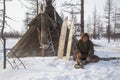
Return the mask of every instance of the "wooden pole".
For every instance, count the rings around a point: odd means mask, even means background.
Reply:
[[[42,48],[42,57],[46,56],[45,55],[45,48]]]
[[[39,2],[40,1],[36,0],[37,6],[37,16],[39,12]]]

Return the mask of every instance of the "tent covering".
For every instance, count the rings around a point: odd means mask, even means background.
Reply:
[[[41,13],[40,13],[28,24],[29,28],[25,34],[23,36],[18,42],[11,50],[8,54],[7,56],[10,58],[19,57],[25,57],[42,56],[56,56],[57,54],[58,47],[60,34],[62,23],[63,22],[59,15],[56,11],[52,5],[48,4],[49,1],[45,3],[47,3],[47,6],[43,9],[41,11]],[[73,40],[74,38],[73,43],[74,41],[72,48],[73,46],[72,51],[73,53],[73,50],[75,42],[76,39],[74,37]],[[65,43],[65,48],[67,48],[67,44],[66,44]],[[68,36],[69,33],[69,28],[67,34]],[[66,43],[67,43],[67,41],[68,37],[67,35]],[[66,53],[66,50],[63,51]],[[45,11],[43,11],[44,9]]]

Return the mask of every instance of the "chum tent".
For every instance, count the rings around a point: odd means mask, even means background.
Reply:
[[[7,56],[10,58],[19,57],[26,57],[43,56],[55,56],[57,55],[59,40],[60,34],[62,23],[63,22],[61,18],[52,5],[52,2],[49,2],[52,0],[46,0],[46,5],[47,3],[46,7],[42,6],[41,5],[41,10],[39,14],[28,24],[29,28],[23,36],[18,42],[11,50],[8,54]],[[76,38],[73,38],[73,42],[72,49],[71,53],[73,53],[73,49],[75,45],[76,41]],[[67,43],[69,31],[69,28],[67,31],[67,37],[66,41],[65,48],[67,48]],[[66,55],[66,49],[64,49],[64,55]]]

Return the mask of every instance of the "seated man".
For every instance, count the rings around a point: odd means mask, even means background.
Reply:
[[[94,45],[90,39],[89,40],[89,35],[87,33],[83,33],[81,37],[81,38],[76,45],[74,56],[73,59],[74,57],[74,61],[75,59],[77,63],[75,64],[77,65],[81,65],[82,66],[86,64],[87,63],[94,62],[98,62],[99,61],[99,57],[95,55],[94,54]]]

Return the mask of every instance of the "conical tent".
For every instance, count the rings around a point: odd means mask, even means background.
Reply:
[[[60,35],[61,27],[63,21],[62,20],[52,5],[48,5],[45,7],[45,11],[44,11],[39,14],[30,22],[28,26],[29,26],[29,29],[28,30],[18,42],[11,50],[12,51],[8,53],[8,56],[9,58],[14,57],[23,57],[40,56],[56,56],[57,54],[59,39]],[[72,41],[77,41],[75,40],[77,39],[73,38],[74,40]],[[67,36],[69,32],[69,31],[68,29]],[[71,46],[74,47],[74,46],[75,45]],[[67,38],[66,41],[67,43]],[[67,49],[67,46],[66,47]],[[66,54],[66,51],[65,52]]]

